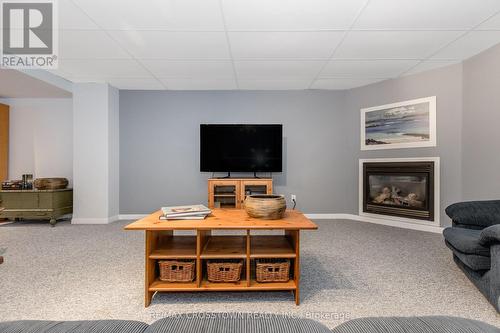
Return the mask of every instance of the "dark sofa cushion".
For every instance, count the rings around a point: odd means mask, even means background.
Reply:
[[[193,313],[169,317],[161,319],[150,325],[146,333],[247,333],[332,333],[327,327],[318,322],[312,320],[274,314],[264,313]]]
[[[463,264],[472,270],[477,272],[480,276],[486,271],[490,270],[491,266],[491,257],[482,256],[471,254],[465,254],[452,247],[448,242],[445,242],[448,247],[453,251],[454,256],[458,258]]]
[[[342,324],[332,330],[332,333],[423,333],[450,333],[454,332],[461,333],[500,333],[500,329],[482,322],[462,318],[438,316],[432,316],[428,317],[393,317],[363,318],[355,319]]]
[[[455,227],[449,227],[443,230],[443,235],[446,241],[459,251],[465,254],[473,254],[483,256],[490,256],[490,251],[489,247],[486,247],[480,244],[481,230],[477,230],[467,229]]]
[[[470,225],[476,227],[486,227],[497,224],[500,224],[500,200],[490,200],[488,201],[475,201],[455,203],[449,206],[445,209],[446,214],[451,218],[454,223],[461,225]]]
[[[148,325],[142,322],[125,320],[106,320],[84,321],[49,321],[27,320],[20,321],[0,322],[0,332],[3,333],[143,333],[148,327]]]

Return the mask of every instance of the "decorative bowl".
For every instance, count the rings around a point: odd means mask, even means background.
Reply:
[[[277,195],[267,194],[265,195],[250,195],[246,197],[244,204],[245,209],[247,213],[250,217],[264,219],[273,220],[282,218],[285,212],[286,208],[286,201],[283,195]]]
[[[67,188],[69,181],[65,178],[36,178],[34,182],[34,187],[38,190],[50,190],[63,189]]]

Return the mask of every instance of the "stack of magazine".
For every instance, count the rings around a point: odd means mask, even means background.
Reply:
[[[201,220],[211,213],[210,209],[203,205],[190,205],[188,206],[184,206],[162,207],[161,209],[163,214],[160,218],[160,220]]]

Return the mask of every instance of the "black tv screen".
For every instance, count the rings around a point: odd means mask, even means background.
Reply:
[[[282,172],[282,125],[274,124],[253,125],[219,124],[200,124],[200,168],[202,172]]]

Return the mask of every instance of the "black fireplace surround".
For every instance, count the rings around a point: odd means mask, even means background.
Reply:
[[[434,221],[434,162],[430,161],[423,162],[363,162],[363,212],[377,214],[387,215],[431,221]]]

